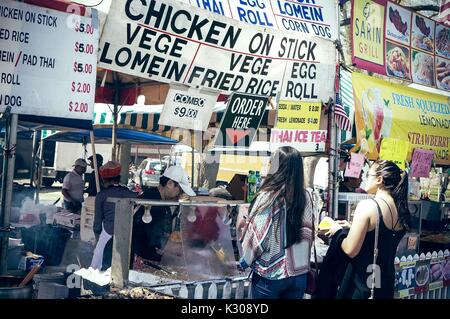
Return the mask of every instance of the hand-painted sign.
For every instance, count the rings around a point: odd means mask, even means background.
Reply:
[[[233,93],[229,99],[227,109],[223,116],[218,134],[215,142],[215,146],[234,147],[249,147],[251,144],[264,114],[268,101],[268,97],[245,94],[237,93]]]
[[[184,2],[223,16],[229,17],[239,21],[267,28],[273,28],[285,31],[297,32],[303,34],[320,37],[333,41],[337,39],[338,35],[337,2],[328,0],[303,0],[299,1],[285,0],[233,0],[229,1],[225,0],[182,0]]]
[[[411,168],[411,176],[414,177],[429,177],[429,175],[431,168],[432,162],[434,155],[434,151],[431,150],[415,149],[413,154]]]
[[[358,178],[360,177],[363,166],[364,166],[365,158],[364,154],[354,153],[352,153],[350,162],[348,162],[346,167],[344,176],[347,177]]]
[[[330,79],[334,79],[336,57],[334,45],[331,41],[309,36],[300,37],[295,33],[253,26],[224,17],[218,20],[216,15],[177,1],[152,0],[147,2],[135,1],[115,0],[112,4],[100,43],[99,66],[132,75],[169,83],[176,83],[219,91],[229,94],[235,92],[265,96],[276,96],[281,89],[283,80],[292,82],[292,87],[285,89],[295,97],[300,96],[303,100],[312,95],[317,100],[328,100],[334,84]],[[284,74],[289,62],[291,72],[287,76]]]
[[[405,162],[407,159],[410,147],[410,143],[407,141],[399,140],[391,138],[383,138],[381,143],[380,154],[380,160],[388,160],[393,162],[398,165],[402,169],[406,169]]]
[[[15,1],[0,0],[0,59],[1,63],[0,78],[0,112],[4,112],[7,107],[11,107],[11,112],[20,114],[37,115],[75,119],[92,120],[94,105],[96,73],[97,48],[99,29],[91,18],[44,8]]]
[[[184,87],[180,86],[172,85],[167,95],[158,124],[194,130],[206,131],[210,120],[213,109],[218,97],[218,93],[205,92],[197,89]]]
[[[280,147],[285,146],[291,146],[295,148],[301,152],[325,152],[325,144],[327,135],[327,131],[323,130],[311,130],[289,129],[284,129],[274,128],[271,130],[270,147],[271,151],[273,151]]]

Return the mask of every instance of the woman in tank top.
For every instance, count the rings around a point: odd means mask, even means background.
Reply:
[[[346,271],[347,284],[341,286],[338,292],[338,298],[368,299],[371,295],[372,273],[375,277],[375,288],[373,298],[378,299],[392,299],[394,295],[395,277],[394,260],[398,244],[403,237],[410,224],[410,214],[408,206],[408,178],[407,173],[403,171],[393,162],[384,160],[374,162],[367,174],[366,185],[365,189],[367,193],[375,194],[375,198],[362,201],[357,205],[351,226],[347,221],[336,221],[331,228],[327,235],[332,235],[342,228],[350,227],[348,235],[343,241],[341,245],[342,250],[351,258],[351,265]],[[377,214],[379,222],[378,254],[375,267],[373,267],[375,236],[375,230],[377,222]]]

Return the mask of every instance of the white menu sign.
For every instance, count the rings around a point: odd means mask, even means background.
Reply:
[[[91,120],[93,116],[95,94],[96,64],[99,33],[98,27],[93,22],[91,18],[83,17],[14,1],[0,0],[0,112],[4,112],[7,107],[11,107],[11,112],[21,114]]]
[[[206,131],[213,111],[213,108],[217,100],[219,93],[209,92],[192,88],[176,85],[172,85],[167,95],[163,109],[158,124],[182,128],[202,131]]]

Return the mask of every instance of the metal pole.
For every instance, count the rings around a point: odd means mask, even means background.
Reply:
[[[195,143],[195,139],[194,134],[192,134],[191,139],[191,177],[191,187],[194,187],[194,179],[195,169],[194,165],[195,159],[195,153],[194,155],[195,150],[194,147]]]
[[[37,182],[35,196],[35,204],[39,203],[40,198],[40,191],[42,183],[42,170],[44,163],[43,155],[44,153],[44,144],[45,146],[44,140],[42,136],[42,131],[41,133],[40,145],[39,152],[39,158],[38,165],[37,170],[38,168],[37,177]]]
[[[94,130],[90,131],[90,140],[92,149],[92,153],[94,165],[94,173],[96,184],[96,190],[98,194],[100,191],[100,185],[98,173],[97,159],[96,155],[95,144],[94,132],[92,131]]]
[[[112,137],[112,156],[111,154],[112,161],[116,161],[117,159],[117,135],[118,113],[118,107],[120,96],[119,88],[118,77],[116,72],[113,72],[114,88],[115,89],[114,94],[113,118]]]
[[[2,223],[1,228],[5,229],[5,228],[9,229],[10,225],[10,218],[12,205],[13,185],[14,176],[15,160],[15,150],[17,138],[18,114],[12,114],[9,133],[8,152],[5,156],[7,156],[7,164],[5,192],[4,199],[2,215],[3,219]],[[0,274],[6,274],[7,270],[7,256],[8,248],[9,236],[1,236],[2,238],[0,250]],[[9,233],[7,232],[1,234],[4,235]]]
[[[35,131],[33,132],[32,149],[32,159],[30,171],[30,186],[36,185],[34,183],[34,179],[36,164],[37,151],[38,145],[37,147],[38,141],[38,137],[37,139],[38,133],[39,132],[40,134],[40,131]]]

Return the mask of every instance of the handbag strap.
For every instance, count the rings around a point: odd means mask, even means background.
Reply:
[[[376,268],[375,267],[376,264],[379,251],[378,251],[379,231],[380,217],[381,213],[381,209],[378,203],[374,198],[373,200],[377,206],[376,222],[375,231],[374,249],[373,260],[373,271],[372,276],[371,291],[371,295],[373,299],[375,288],[375,282],[376,278],[375,273],[374,274]]]
[[[311,193],[307,190],[305,191],[308,193],[310,200],[312,216],[312,241],[314,253],[314,256],[315,268],[318,275],[319,270],[318,268],[317,255],[315,241],[315,219],[313,205],[313,199]]]

